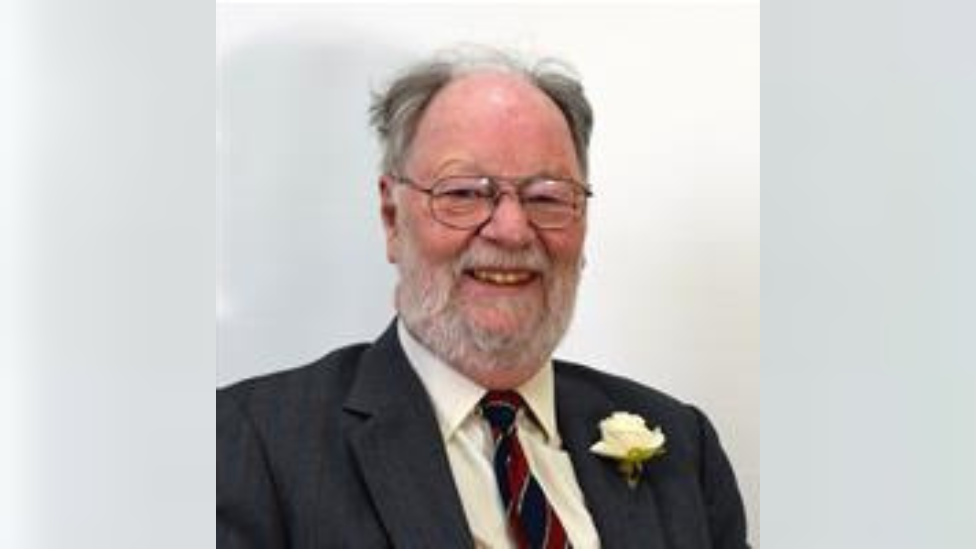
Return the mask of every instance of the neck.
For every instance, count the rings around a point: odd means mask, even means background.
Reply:
[[[452,368],[479,385],[489,390],[513,390],[524,384],[536,374],[544,363],[540,362],[531,367],[487,368],[483,366],[465,367],[461,365],[451,364]]]

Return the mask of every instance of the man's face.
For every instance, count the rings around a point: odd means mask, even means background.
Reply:
[[[461,230],[445,226],[431,217],[427,195],[384,177],[382,187],[388,258],[399,266],[401,278],[397,291],[397,307],[411,332],[449,362],[484,383],[502,385],[524,381],[552,351],[564,333],[572,313],[585,235],[585,218],[560,230],[539,230],[531,225],[519,203],[510,194],[502,197],[491,219],[477,229]],[[433,98],[418,126],[402,174],[426,189],[443,177],[458,175],[487,175],[516,178],[539,175],[582,180],[569,128],[559,108],[536,87],[512,75],[489,73],[466,76],[449,84]]]

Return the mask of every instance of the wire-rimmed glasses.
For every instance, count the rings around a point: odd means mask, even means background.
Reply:
[[[446,176],[434,182],[428,187],[421,185],[409,178],[401,176],[392,176],[396,181],[428,195],[428,204],[431,215],[437,221],[452,228],[468,230],[478,227],[490,220],[503,194],[512,194],[519,202],[529,222],[536,228],[548,230],[565,228],[577,221],[583,216],[588,198],[593,194],[585,184],[571,179],[536,176],[516,179],[481,175]],[[510,181],[513,185],[501,185],[502,181]]]

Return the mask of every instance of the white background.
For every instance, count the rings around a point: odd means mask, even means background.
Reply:
[[[566,58],[579,70],[596,113],[591,152],[591,181],[597,197],[591,202],[586,269],[573,328],[557,354],[642,381],[702,407],[715,422],[736,469],[748,508],[753,544],[759,535],[759,5],[734,3],[600,7],[435,6],[358,7],[315,5],[218,5],[217,18],[218,118],[218,384],[306,363],[341,345],[375,338],[392,317],[393,268],[385,263],[376,191],[378,152],[366,122],[369,91],[380,88],[397,68],[436,49],[465,40]]]

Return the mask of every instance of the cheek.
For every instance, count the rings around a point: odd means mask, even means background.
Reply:
[[[469,239],[466,233],[459,231],[454,231],[434,224],[428,220],[421,219],[416,221],[413,229],[412,236],[416,246],[416,253],[421,254],[428,264],[440,265],[453,262],[464,250]]]
[[[553,261],[560,264],[572,263],[576,263],[579,259],[582,253],[585,233],[581,230],[573,230],[557,233],[551,233],[543,238],[545,246]]]

